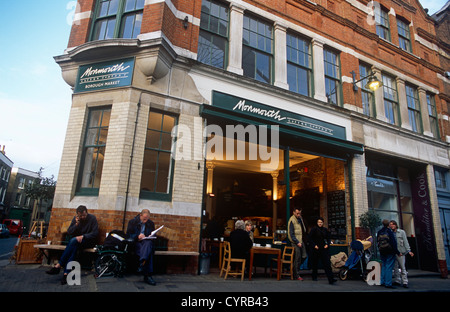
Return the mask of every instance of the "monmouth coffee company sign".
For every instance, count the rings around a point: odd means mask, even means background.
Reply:
[[[132,84],[132,80],[135,62],[135,58],[126,58],[128,59],[123,59],[85,65],[79,67],[77,79],[74,92],[76,93],[101,90],[129,86]]]
[[[326,136],[346,140],[346,136],[345,127],[340,126],[302,115],[297,114],[270,106],[237,97],[219,92],[213,90],[213,106],[237,113],[242,114],[247,116],[264,120],[271,124],[287,125],[297,129],[312,132]]]

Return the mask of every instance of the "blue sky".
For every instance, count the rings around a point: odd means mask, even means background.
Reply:
[[[38,171],[40,167],[44,168],[43,175],[47,177],[54,175],[57,179],[71,103],[71,89],[62,79],[60,69],[52,57],[63,54],[68,42],[71,25],[71,21],[75,8],[75,0],[0,0],[0,12],[4,12],[0,21],[0,117],[1,122],[0,139],[0,146],[5,145],[6,155],[14,162],[14,166],[34,171]],[[422,7],[430,9],[428,14],[432,14],[444,6],[447,0],[421,0]]]

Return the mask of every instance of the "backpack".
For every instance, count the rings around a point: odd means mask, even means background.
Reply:
[[[387,230],[384,231],[379,233],[377,238],[377,242],[378,248],[381,254],[388,254],[393,252],[393,247],[390,240],[389,234]]]
[[[126,239],[126,234],[122,231],[116,230],[112,230],[106,238],[102,246],[106,249],[118,250],[123,251],[125,247],[126,243],[124,240]],[[117,237],[123,238],[122,239],[122,240],[118,238]]]

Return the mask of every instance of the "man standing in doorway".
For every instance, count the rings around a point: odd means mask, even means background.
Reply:
[[[294,259],[294,272],[296,279],[301,281],[303,280],[300,274],[300,266],[305,260],[307,256],[306,247],[303,240],[304,234],[306,234],[306,228],[303,221],[300,208],[295,207],[293,210],[293,214],[289,220],[288,225],[288,236],[291,243],[295,248]]]

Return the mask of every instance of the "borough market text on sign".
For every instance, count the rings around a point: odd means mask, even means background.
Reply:
[[[79,67],[78,75],[75,88],[75,93],[122,87],[131,85],[132,81],[135,59],[133,58],[124,59],[111,61],[93,64],[85,65]]]

